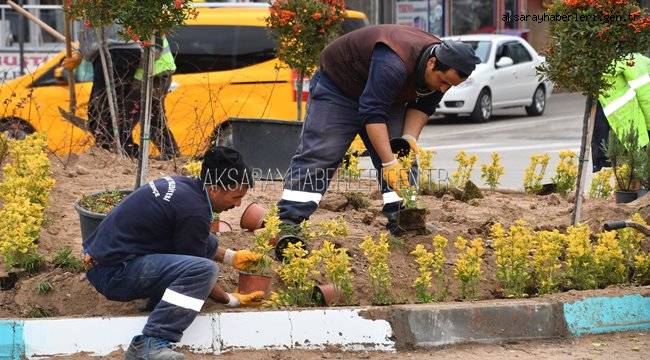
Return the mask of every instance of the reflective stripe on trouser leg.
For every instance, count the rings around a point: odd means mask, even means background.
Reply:
[[[180,340],[183,333],[196,317],[204,302],[211,292],[217,280],[218,268],[215,262],[206,258],[188,256],[188,260],[178,264],[182,268],[167,287],[161,300],[150,314],[146,325],[143,330],[144,335],[166,339],[175,342]]]
[[[358,104],[344,95],[331,82],[324,74],[317,72],[310,83],[310,92],[306,115],[299,144],[284,180],[284,191],[281,199],[278,203],[279,211],[279,216],[282,221],[297,224],[309,218],[312,213],[316,210],[321,199],[328,187],[331,179],[355,136],[361,130],[361,125],[358,119]]]

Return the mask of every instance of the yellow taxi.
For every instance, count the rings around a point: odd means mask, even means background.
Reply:
[[[306,101],[308,85],[304,85],[302,97],[297,95],[295,84],[295,73],[275,56],[276,43],[268,36],[265,19],[268,15],[268,6],[245,6],[233,4],[229,6],[199,8],[198,16],[168,36],[177,67],[170,92],[165,103],[168,125],[178,144],[183,155],[196,155],[201,153],[214,137],[220,124],[231,117],[297,120],[297,98]],[[84,151],[94,144],[92,135],[64,118],[59,108],[69,110],[69,91],[65,79],[56,76],[56,70],[66,54],[61,51],[34,72],[6,83],[0,87],[0,98],[3,102],[0,112],[0,131],[10,132],[10,136],[19,137],[34,131],[47,132],[49,149],[58,154]],[[77,105],[76,118],[86,122],[88,101],[92,82],[92,65],[83,61],[75,71]],[[348,10],[341,29],[345,33],[367,25],[367,17],[361,12]],[[138,140],[139,129],[135,127],[134,134]]]

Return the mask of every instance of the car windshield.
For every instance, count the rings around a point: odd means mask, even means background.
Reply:
[[[481,63],[487,63],[490,53],[491,45],[491,41],[461,41],[471,46],[474,50],[476,55],[481,59]]]

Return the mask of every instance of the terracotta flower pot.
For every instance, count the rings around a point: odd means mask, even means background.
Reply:
[[[240,225],[241,229],[254,230],[259,229],[263,227],[264,223],[264,218],[267,212],[265,208],[258,204],[254,202],[249,204],[243,213],[241,218]]]
[[[255,274],[244,272],[239,272],[239,281],[237,291],[241,294],[248,294],[257,291],[263,291],[266,297],[270,292],[270,287],[272,278],[269,276]]]
[[[216,221],[213,221],[210,225],[210,232],[215,233],[220,233],[232,231],[232,226],[227,222],[220,220]]]
[[[336,287],[332,284],[322,284],[314,286],[313,299],[321,306],[335,306],[345,304],[345,296],[342,290]]]
[[[302,242],[302,246],[305,250],[309,251],[307,244],[305,244],[304,240],[294,235],[285,235],[280,237],[274,245],[275,247],[275,253],[277,261],[282,261],[285,259],[283,253],[283,252],[287,247],[289,243],[293,243]]]

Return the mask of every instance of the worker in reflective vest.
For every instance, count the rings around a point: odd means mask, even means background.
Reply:
[[[168,160],[179,155],[179,151],[178,146],[173,135],[169,129],[165,112],[164,103],[166,95],[169,92],[172,80],[172,75],[176,69],[175,61],[167,39],[164,35],[156,38],[156,42],[154,50],[157,52],[153,70],[153,80],[151,124],[151,138],[154,144],[158,149],[161,160]],[[132,121],[134,125],[140,118],[140,94],[137,90],[133,95],[132,99],[133,103]],[[141,84],[143,76],[143,69],[138,69],[135,74],[134,78]]]

